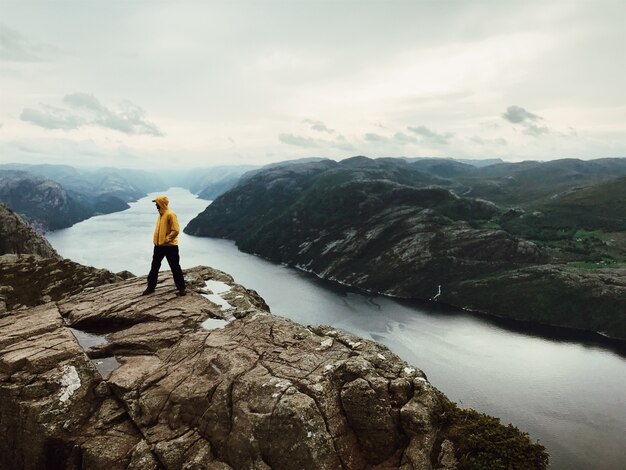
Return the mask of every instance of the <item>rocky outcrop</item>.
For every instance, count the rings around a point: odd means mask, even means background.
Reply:
[[[59,256],[46,239],[41,236],[18,215],[4,204],[0,203],[0,255],[7,254],[35,254],[43,257],[58,258]]]
[[[456,455],[459,446],[445,431],[454,427],[450,403],[430,385],[422,371],[410,366],[382,346],[327,327],[304,327],[284,318],[271,315],[265,302],[254,292],[238,285],[226,274],[203,266],[185,272],[191,294],[179,298],[169,276],[151,296],[141,296],[146,278],[136,278],[110,285],[106,285],[0,319],[0,435],[0,468],[31,468],[150,469],[271,469],[462,468],[469,454],[488,455],[493,468],[522,468],[507,449],[484,452],[463,451],[468,455]],[[515,437],[521,439],[526,468],[545,468],[544,450],[515,429]],[[490,423],[490,436],[510,428]]]
[[[8,207],[0,202],[0,317],[6,315],[8,310],[30,307],[62,298],[103,284],[116,282],[134,276],[127,272],[116,275],[106,270],[89,267],[61,258],[45,238],[41,236]]]
[[[113,283],[134,276],[129,272],[115,274],[107,270],[84,266],[67,259],[62,259],[58,256],[53,258],[44,258],[34,255],[1,255],[0,260],[0,316],[13,309],[21,309],[52,301],[57,301],[69,295],[77,294],[87,289],[92,289],[100,285]]]

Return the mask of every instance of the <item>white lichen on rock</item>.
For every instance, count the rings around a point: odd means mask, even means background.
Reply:
[[[61,382],[62,388],[59,397],[60,402],[64,402],[68,400],[74,393],[74,392],[80,388],[81,384],[80,378],[76,369],[74,366],[67,366],[67,365],[63,367],[63,377],[61,378]]]

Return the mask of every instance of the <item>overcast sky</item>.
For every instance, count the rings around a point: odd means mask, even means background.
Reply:
[[[0,1],[0,162],[58,163],[136,167],[261,163],[311,156],[323,156],[339,159],[351,156],[427,156],[549,160],[566,157],[591,158],[626,155],[626,1],[404,1],[199,1],[177,2],[137,1]]]

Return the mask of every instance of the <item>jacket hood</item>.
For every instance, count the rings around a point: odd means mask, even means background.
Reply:
[[[168,208],[169,200],[167,196],[165,195],[159,195],[152,201],[155,202],[159,206],[159,210],[165,210]]]

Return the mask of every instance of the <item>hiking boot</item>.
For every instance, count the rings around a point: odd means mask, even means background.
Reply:
[[[179,296],[185,296],[186,294],[186,290],[180,290],[176,292],[176,295]]]
[[[155,289],[153,288],[148,287],[143,291],[142,295],[147,295],[151,294],[155,292]]]

